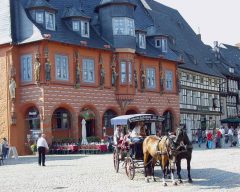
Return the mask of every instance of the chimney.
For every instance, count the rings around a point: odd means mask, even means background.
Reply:
[[[240,48],[240,43],[238,43],[234,45],[237,47]]]
[[[197,34],[197,37],[200,41],[201,39],[201,34]]]

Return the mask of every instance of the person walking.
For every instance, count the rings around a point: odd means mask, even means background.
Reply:
[[[7,139],[4,137],[2,143],[2,150],[3,158],[6,159],[7,159],[8,155],[9,147]]]
[[[231,127],[228,132],[229,141],[230,143],[230,147],[234,146],[233,145],[233,128]]]
[[[213,135],[211,131],[209,130],[207,134],[207,148],[210,149],[212,148],[213,142]]]
[[[197,133],[198,139],[198,143],[200,149],[201,147],[202,141],[203,139],[202,134],[202,130],[200,129],[198,129]]]
[[[238,127],[238,131],[237,132],[238,136],[238,140],[239,146],[240,148],[240,127]]]
[[[40,138],[38,139],[37,144],[38,154],[39,154],[38,158],[38,162],[39,166],[45,166],[45,156],[46,150],[50,149],[49,148],[45,138],[46,137],[45,134],[42,134]]]
[[[220,130],[221,132],[221,136],[222,136],[220,140],[222,141],[220,142],[222,147],[224,148],[225,146],[225,138],[224,140],[225,136],[225,130],[222,126]]]

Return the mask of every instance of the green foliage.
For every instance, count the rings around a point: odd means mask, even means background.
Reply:
[[[37,144],[32,144],[30,147],[32,152],[35,153],[33,152],[37,152]]]
[[[97,142],[101,142],[101,139],[99,137],[95,136],[89,136],[91,137],[87,137],[87,139],[88,143]]]

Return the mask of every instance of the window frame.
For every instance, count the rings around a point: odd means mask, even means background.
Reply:
[[[138,38],[138,42],[139,48],[144,49],[146,49],[146,35],[143,33],[139,33]]]
[[[60,80],[67,81],[69,80],[69,61],[68,56],[65,55],[55,54],[55,76],[56,80]],[[57,62],[59,57],[60,61],[60,63],[58,64]],[[65,61],[67,62],[65,63],[63,61],[63,59],[66,59]],[[58,76],[58,71],[60,72],[60,76]],[[66,73],[66,77],[64,77],[64,73]],[[58,68],[58,65],[60,67],[60,71]],[[65,69],[64,70],[64,66],[65,64]]]
[[[33,71],[32,56],[31,54],[25,54],[27,55],[22,55],[21,58],[21,81],[24,82],[31,82],[33,79]],[[26,72],[27,74],[26,75],[29,75],[29,78],[25,78],[25,67],[24,65],[28,65],[26,67],[27,67]],[[27,59],[27,63],[24,63],[24,59]]]
[[[89,38],[90,36],[90,30],[89,21],[85,21],[81,20],[81,36],[84,37]],[[87,32],[86,30],[87,28]],[[85,33],[86,32],[88,33]]]
[[[41,24],[45,23],[44,22],[44,11],[40,11],[38,9],[35,13],[35,19],[36,23]],[[42,18],[42,20],[39,20],[39,18]],[[41,17],[39,17],[37,16],[41,15]]]
[[[55,13],[49,12],[46,11],[45,14],[45,26],[47,30],[50,30],[55,31]],[[52,15],[53,16],[52,19],[52,25],[54,26],[50,27],[49,28],[47,21],[48,23],[48,19],[51,18],[48,16]]]
[[[160,48],[162,52],[166,53],[168,51],[167,46],[168,48],[168,42],[167,38],[163,37],[157,37],[159,38],[155,38],[155,46],[156,48]]]
[[[123,35],[126,36],[131,36],[135,37],[135,24],[134,19],[127,17],[113,17],[112,20],[112,24],[113,36]]]
[[[174,75],[173,71],[169,70],[166,70],[165,73],[165,81],[166,79],[165,84],[165,89],[168,91],[173,91],[174,86],[173,83]],[[169,77],[170,73],[171,75],[171,80]],[[171,87],[168,86],[171,85]]]
[[[152,67],[146,67],[146,81],[147,81],[146,85],[148,89],[156,89],[156,68]]]
[[[95,60],[90,58],[83,58],[82,61],[82,81],[85,83],[95,83],[95,78],[96,80],[95,73]],[[92,70],[92,79],[90,78],[90,74]],[[92,63],[89,64],[90,60]],[[92,66],[89,65],[92,64]],[[86,62],[88,63],[85,63]],[[84,74],[85,73],[87,74]]]
[[[59,108],[55,110],[53,114],[53,130],[67,130],[71,129],[71,115],[69,111],[67,109],[63,108]],[[65,118],[64,114],[68,114],[67,115]],[[60,125],[61,124],[60,128],[58,125]],[[67,123],[66,121],[67,119]],[[65,125],[67,126],[64,126]]]
[[[79,20],[72,20],[72,30],[75,31],[80,31],[80,24]],[[77,27],[77,28],[74,27],[78,26]],[[76,24],[78,25],[75,25]]]

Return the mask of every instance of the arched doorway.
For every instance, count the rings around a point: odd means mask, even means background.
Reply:
[[[71,121],[71,115],[69,111],[67,109],[63,108],[59,108],[55,110],[52,116],[52,134],[55,140],[56,139],[65,139],[70,137]]]
[[[127,113],[124,114],[129,115],[134,114],[138,114],[138,112],[132,109],[129,110],[125,112]]]
[[[165,111],[163,115],[165,119],[163,122],[162,133],[162,135],[166,135],[169,133],[167,132],[172,132],[173,130],[173,113],[172,115],[171,111]]]
[[[146,126],[149,134],[153,135],[157,135],[160,136],[160,134],[162,126],[160,122],[154,122],[150,123],[145,123]],[[147,114],[157,115],[155,111],[151,109],[150,109],[146,111],[146,115]]]
[[[111,119],[117,116],[117,113],[115,111],[111,110],[108,110],[104,113],[102,121],[103,128],[104,126],[103,133],[102,135],[104,136],[109,135],[113,135],[114,130],[114,126],[111,123]]]
[[[27,132],[27,138],[29,143],[33,142],[37,142],[36,141],[41,133],[40,124],[40,117],[39,110],[35,107],[30,107],[27,111],[25,115],[26,128]]]
[[[149,114],[158,115],[154,112],[156,111],[151,110],[147,110],[146,113],[147,114]]]
[[[80,114],[80,120],[79,118],[80,128],[81,126],[82,119],[85,119],[86,123],[86,136],[88,137],[92,136],[96,136],[95,129],[95,114],[92,110],[88,109],[85,109],[81,111]]]

